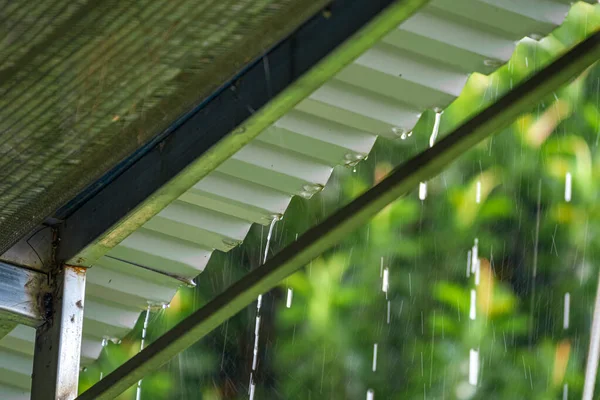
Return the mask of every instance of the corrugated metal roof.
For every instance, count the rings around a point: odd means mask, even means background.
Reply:
[[[326,0],[107,0],[55,0],[42,2],[22,0],[12,0],[0,5],[0,152],[0,253],[5,250],[110,170],[141,147],[150,143],[175,120],[195,107],[199,99],[206,99],[225,82],[229,81],[247,64],[289,34],[326,4]]]
[[[569,2],[556,0],[434,0],[430,5],[395,30],[236,154],[103,257],[88,272],[82,365],[96,359],[101,351],[102,338],[120,338],[132,329],[142,311],[149,303],[157,305],[168,303],[182,282],[192,280],[204,269],[214,249],[228,251],[243,241],[253,222],[266,225],[283,215],[293,195],[309,198],[324,187],[336,165],[352,165],[367,157],[378,135],[393,138],[411,130],[426,109],[444,108],[459,95],[470,73],[475,72],[489,73],[510,58],[517,41],[525,36],[543,37],[562,22],[569,9]],[[34,336],[33,328],[19,327],[0,342],[0,385],[10,385],[12,392],[0,387],[4,398],[20,398],[22,390],[29,390]]]

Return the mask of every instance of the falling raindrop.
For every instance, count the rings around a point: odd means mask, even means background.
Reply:
[[[288,288],[287,291],[286,306],[287,308],[291,308],[293,296],[293,290],[290,288]]]
[[[424,200],[426,199],[427,195],[427,182],[421,182],[419,186],[419,199],[423,201]]]
[[[387,304],[387,324],[391,323],[390,322],[391,305],[390,301],[388,299]]]
[[[481,181],[478,180],[476,184],[476,202],[478,205],[481,201]]]
[[[565,383],[563,386],[563,400],[568,400],[568,394],[569,390],[568,383]]]
[[[366,400],[374,400],[374,391],[371,389],[370,388],[367,392]]]
[[[470,277],[471,269],[471,259],[472,255],[471,254],[471,250],[468,251],[467,260],[466,277],[468,278]]]
[[[377,368],[377,357],[378,345],[376,342],[373,347],[373,356],[372,367],[372,371],[375,372]]]
[[[478,382],[479,366],[479,351],[474,349],[470,349],[469,368],[469,384],[474,385],[472,386],[477,386]]]
[[[258,349],[260,326],[260,324],[261,318],[259,314],[256,318],[255,325],[255,340],[254,345],[253,352],[252,371],[256,370],[257,363]]]
[[[572,187],[572,177],[570,172],[567,172],[565,178],[565,192],[564,197],[566,202],[570,202],[571,201]]]
[[[254,399],[255,391],[255,383],[253,379],[254,378],[251,378],[249,394],[249,399],[252,400]]]
[[[473,288],[470,292],[470,306],[469,317],[471,320],[475,320],[476,318],[476,292]]]
[[[566,330],[569,328],[570,320],[570,294],[568,291],[564,296],[564,304],[563,325],[563,329]]]
[[[258,362],[259,339],[261,315],[262,297],[261,293],[257,298],[256,320],[254,333],[255,337],[253,351],[252,371],[250,375],[249,394],[250,399],[253,399],[255,390],[255,386],[254,375],[256,371]],[[277,215],[272,218],[267,237],[264,253],[261,262],[262,260],[263,265],[266,261],[269,253],[270,245],[273,233],[274,227],[277,221],[282,219]],[[291,298],[290,300],[289,299],[291,305]]]
[[[471,273],[475,273],[479,265],[478,248],[478,238],[475,238],[471,253],[472,257],[471,266]]]
[[[430,136],[429,143],[429,148],[433,147],[436,141],[438,135],[440,122],[442,113],[443,112],[438,110],[435,112],[435,116],[434,125]],[[424,201],[427,197],[427,182],[421,182],[419,185],[419,200]]]
[[[382,291],[387,294],[388,293],[389,285],[389,270],[390,269],[386,268],[383,270],[382,287]]]

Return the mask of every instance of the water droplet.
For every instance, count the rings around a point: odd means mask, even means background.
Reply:
[[[367,157],[363,154],[355,153],[347,153],[344,157],[344,165],[347,167],[354,167],[361,161],[365,160],[366,158]]]
[[[483,61],[485,66],[497,68],[500,67],[503,63],[502,61],[495,59],[487,59]]]
[[[302,187],[302,191],[298,194],[303,198],[310,199],[314,194],[318,193],[323,190],[324,186],[320,184],[307,184]]]
[[[401,139],[405,139],[406,137],[407,131],[404,129],[400,127],[393,127],[392,129],[392,133],[396,136],[400,137]]]
[[[224,238],[222,241],[223,244],[230,249],[232,249],[242,243],[240,242],[242,241],[229,238]]]
[[[540,33],[534,32],[529,35],[530,38],[535,40],[538,41],[544,38],[544,35]]]
[[[478,205],[481,201],[481,181],[478,180],[476,184],[476,202]]]

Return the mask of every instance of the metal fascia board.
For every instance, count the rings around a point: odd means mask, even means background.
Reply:
[[[582,72],[600,58],[600,32],[596,32],[551,64],[512,90],[434,145],[395,169],[387,178],[321,223],[308,231],[296,241],[259,267],[245,276],[128,361],[78,397],[78,400],[99,399],[112,399],[127,389],[146,374],[161,366],[178,353],[196,342],[253,301],[258,295],[271,289],[283,279],[344,238],[350,232],[361,226],[387,205],[416,186],[420,182],[431,178],[462,154],[488,136],[507,126],[522,113]]]

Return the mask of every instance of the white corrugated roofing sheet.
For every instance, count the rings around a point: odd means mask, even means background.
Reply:
[[[120,338],[131,330],[148,303],[160,305],[169,302],[183,281],[194,279],[204,269],[214,249],[228,251],[243,241],[253,223],[267,224],[284,213],[292,197],[297,195],[309,198],[325,186],[336,164],[352,165],[367,157],[378,135],[392,137],[411,130],[426,109],[443,109],[459,95],[471,72],[488,73],[510,59],[517,41],[527,36],[537,38],[546,35],[561,23],[569,10],[569,0],[434,0],[430,5],[405,22],[290,112],[116,247],[88,271],[86,295],[82,365],[95,360],[101,351],[103,338]],[[0,391],[3,399],[28,398],[33,353],[34,329],[20,326],[0,341]]]

